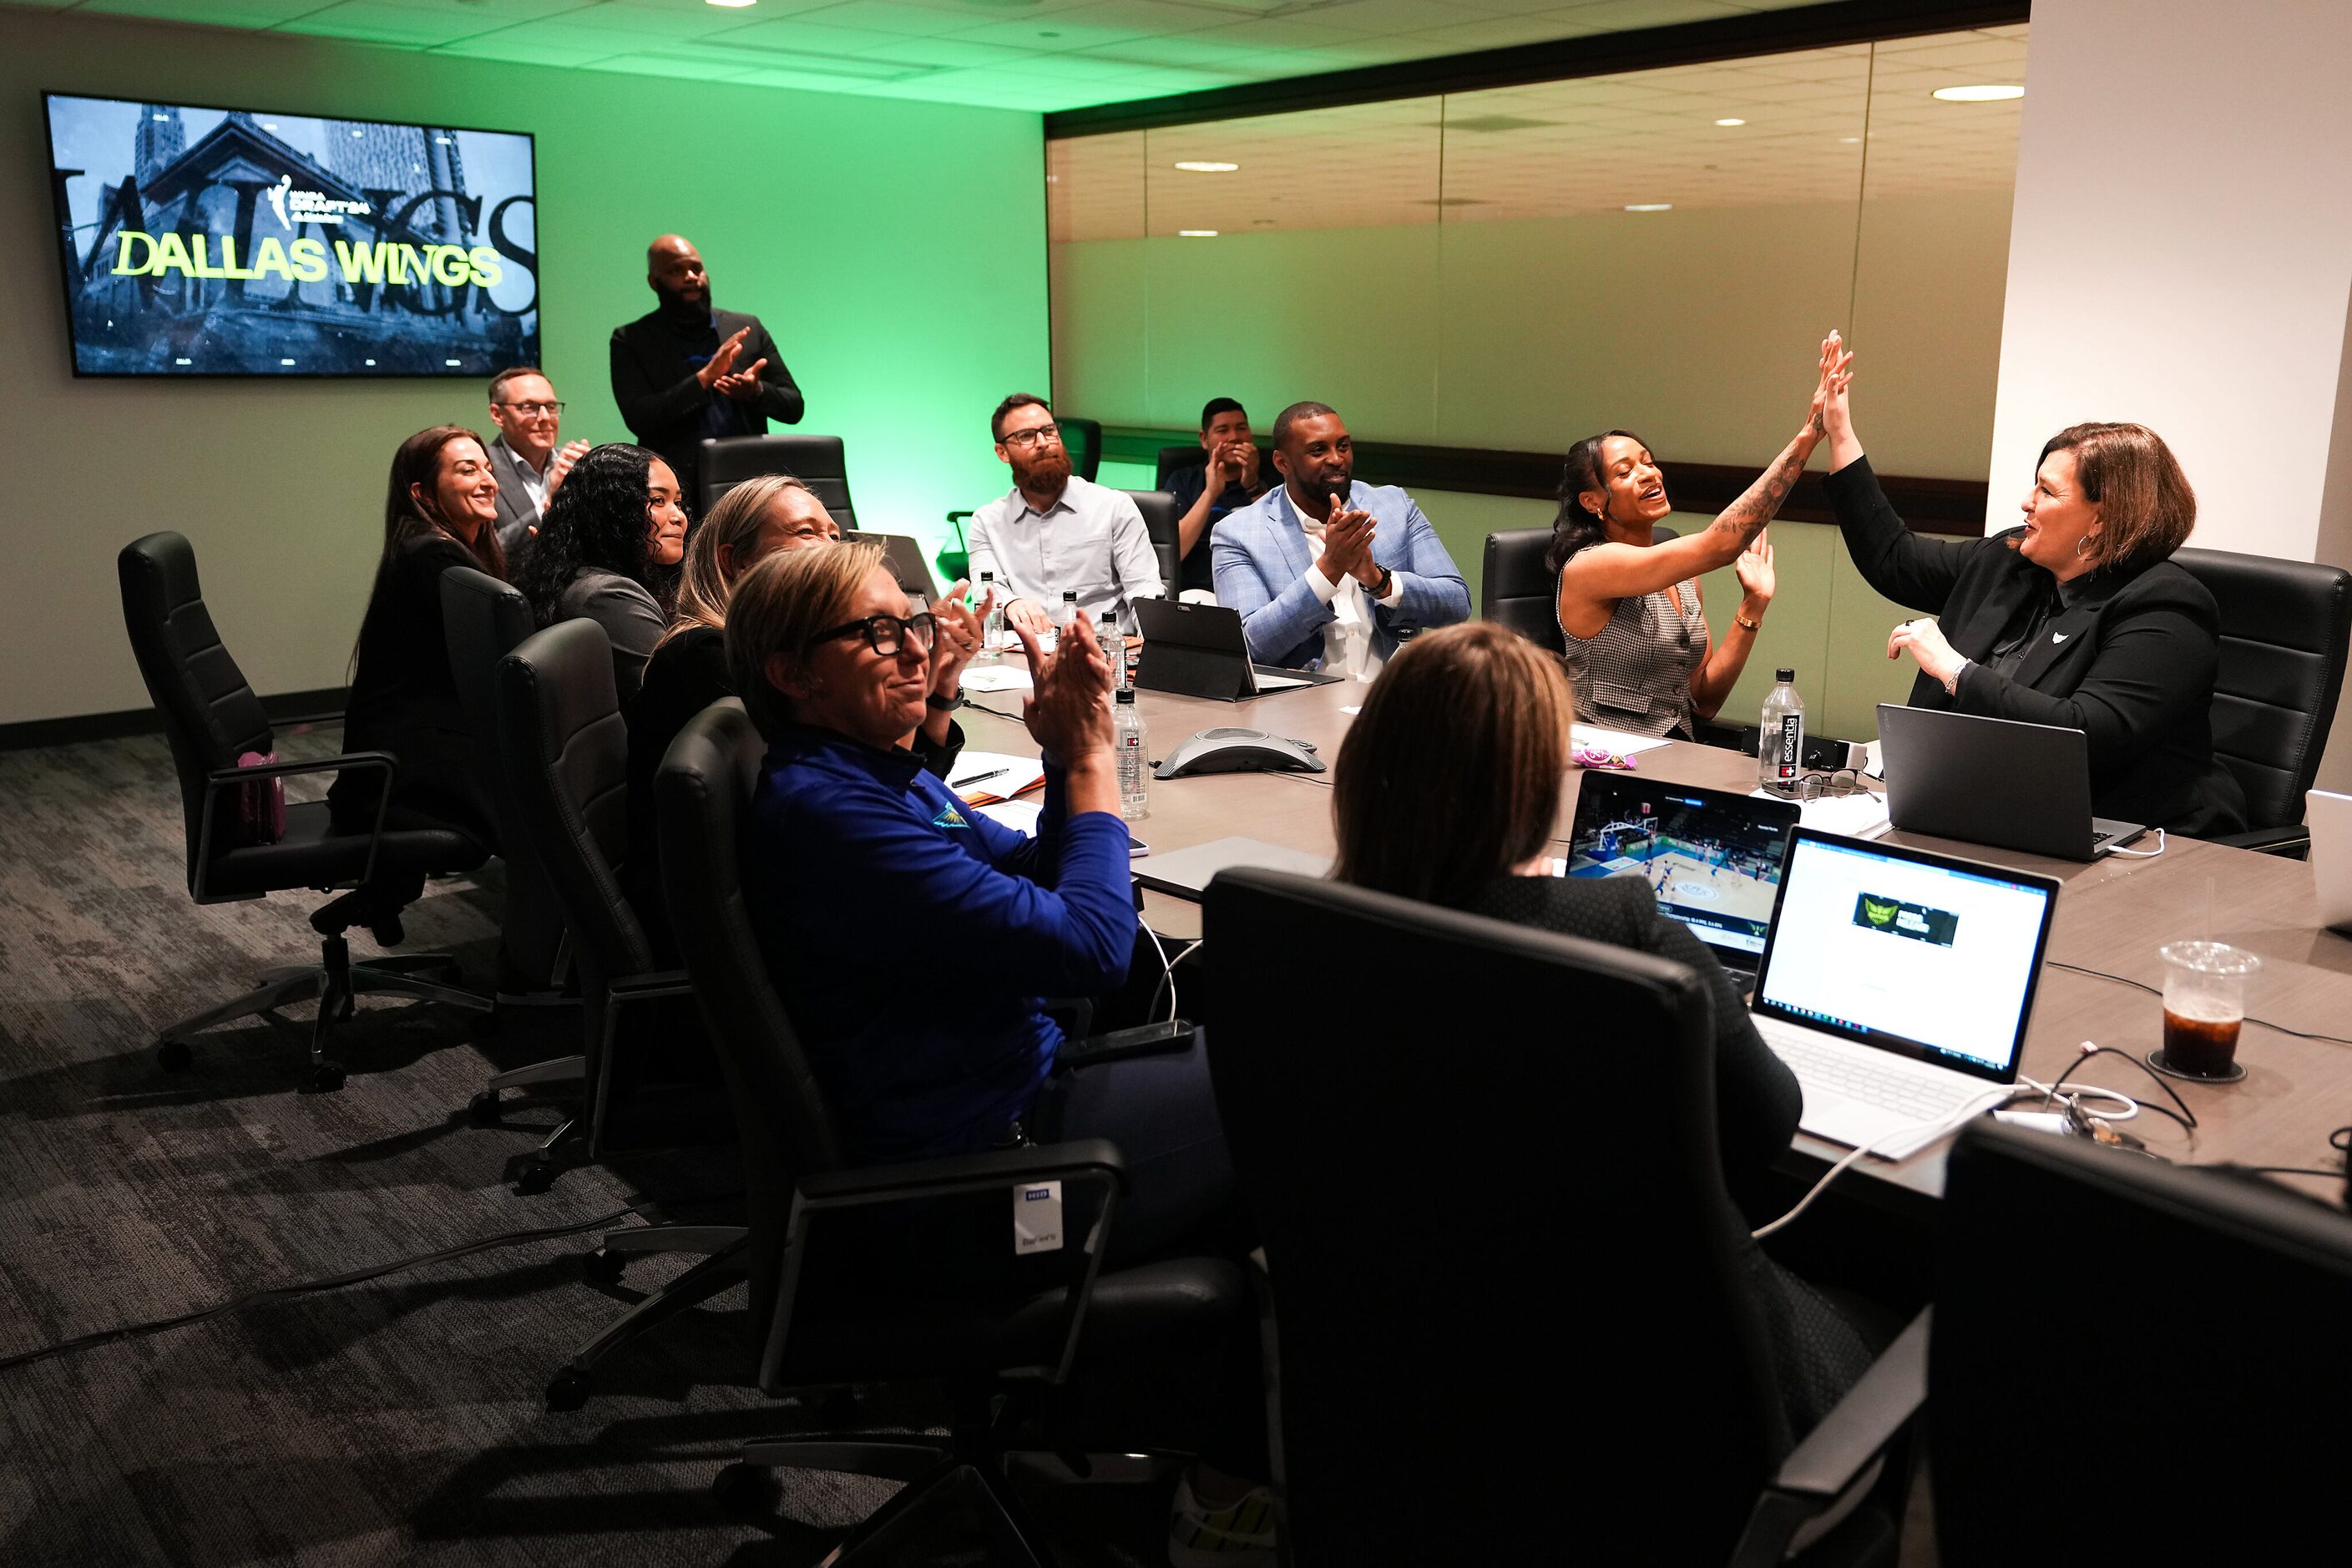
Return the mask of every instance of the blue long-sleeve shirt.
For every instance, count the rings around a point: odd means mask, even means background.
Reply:
[[[793,728],[773,738],[748,818],[745,877],[768,963],[856,1163],[866,1163],[972,1152],[988,1146],[1030,1109],[1063,1037],[1040,998],[1102,993],[1124,981],[1136,929],[1125,824],[1112,813],[1067,814],[1064,774],[1050,769],[1038,836],[1033,839],[971,811],[907,751],[880,752],[827,731]]]

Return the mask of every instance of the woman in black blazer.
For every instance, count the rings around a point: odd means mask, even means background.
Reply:
[[[1753,1190],[1773,1160],[1787,1151],[1801,1120],[1803,1093],[1793,1074],[1759,1037],[1738,986],[1688,929],[1661,914],[1642,876],[1562,877],[1549,873],[1549,854],[1569,760],[1573,698],[1564,668],[1537,645],[1493,623],[1473,621],[1416,637],[1385,666],[1339,752],[1334,778],[1335,879],[1543,930],[1630,948],[1684,964],[1702,978],[1712,996],[1717,1132],[1725,1182],[1734,1194]],[[1771,1338],[1792,1431],[1808,1431],[1871,1363],[1871,1341],[1844,1310],[1748,1242],[1746,1272]]]
[[[2195,496],[2173,455],[2155,433],[2137,424],[2080,424],[2060,432],[2044,446],[2021,527],[1981,539],[1936,539],[1909,531],[1885,498],[1853,431],[1847,390],[1851,360],[1833,333],[1823,346],[1824,373],[1835,380],[1826,416],[1833,469],[1825,481],[1849,552],[1865,581],[1883,596],[1937,618],[1905,622],[1889,637],[1888,658],[1910,652],[1921,668],[1909,704],[2078,730],[2086,736],[2095,813],[2207,837],[2245,828],[2242,788],[2213,753],[2210,717],[2219,661],[2219,610],[2208,588],[2169,558],[2185,542],[2195,521]]]
[[[503,579],[506,561],[496,532],[498,479],[482,443],[469,429],[446,425],[423,430],[403,443],[393,460],[386,500],[383,548],[357,644],[342,736],[346,751],[386,750],[399,762],[386,823],[421,822],[458,826],[495,851],[494,818],[477,790],[473,743],[455,684],[444,629],[439,578],[451,566],[468,566]],[[328,796],[334,825],[340,832],[366,833],[373,827],[383,778],[373,771],[340,773]]]

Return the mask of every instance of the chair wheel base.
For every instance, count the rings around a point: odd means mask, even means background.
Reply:
[[[470,1099],[467,1110],[467,1118],[470,1124],[478,1127],[493,1127],[502,1124],[502,1104],[499,1093],[493,1089],[478,1092]]]
[[[156,1053],[156,1061],[163,1071],[177,1073],[188,1070],[193,1066],[193,1051],[184,1041],[173,1040],[160,1044]]]
[[[534,1163],[524,1168],[518,1178],[516,1191],[522,1195],[539,1195],[550,1191],[555,1179],[556,1172],[553,1166],[543,1163]]]
[[[584,1369],[567,1367],[558,1373],[547,1387],[545,1396],[547,1408],[555,1414],[575,1411],[583,1406],[593,1388],[593,1376]]]
[[[322,1059],[313,1067],[307,1085],[312,1093],[331,1093],[340,1091],[344,1086],[347,1071],[341,1064]]]
[[[774,1498],[781,1489],[772,1474],[765,1468],[737,1461],[723,1468],[712,1481],[712,1498],[719,1509],[728,1514],[740,1517],[765,1512],[772,1509]]]
[[[601,1247],[582,1258],[583,1275],[590,1283],[601,1286],[614,1286],[619,1284],[625,1275],[627,1264],[626,1257]]]

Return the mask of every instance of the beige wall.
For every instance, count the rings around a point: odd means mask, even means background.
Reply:
[[[983,430],[986,412],[1007,388],[1047,377],[1041,131],[1035,115],[481,62],[278,36],[175,27],[8,9],[0,70],[0,231],[15,237],[15,265],[0,272],[0,421],[18,458],[4,510],[10,580],[0,603],[0,723],[146,706],[121,631],[114,552],[141,531],[176,528],[195,542],[208,600],[248,679],[264,694],[341,684],[380,544],[384,471],[401,437],[445,419],[486,426],[484,389],[470,382],[77,381],[69,374],[39,90],[483,126],[536,133],[544,363],[567,403],[565,435],[625,439],[609,393],[606,343],[613,327],[648,310],[642,247],[656,232],[682,228],[706,253],[719,304],[760,312],[809,397],[803,430],[845,436],[862,522],[935,537],[947,510],[1003,488]]]

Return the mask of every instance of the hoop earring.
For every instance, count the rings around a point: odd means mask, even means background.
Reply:
[[[2095,537],[2095,534],[2087,532],[2078,539],[2074,551],[2079,560],[2088,560],[2092,558],[2092,552],[2087,547]]]

